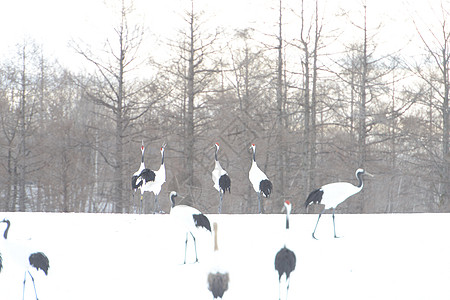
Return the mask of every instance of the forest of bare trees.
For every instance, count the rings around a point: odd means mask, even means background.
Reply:
[[[169,211],[168,192],[176,190],[183,202],[210,213],[217,213],[219,196],[210,177],[214,164],[214,142],[220,143],[219,159],[231,178],[231,193],[224,196],[223,213],[256,213],[257,197],[247,177],[251,162],[250,144],[257,144],[257,163],[274,184],[273,195],[264,201],[264,211],[278,214],[285,199],[292,201],[294,213],[306,213],[303,203],[311,189],[336,180],[357,183],[354,175],[357,168],[363,167],[376,176],[367,179],[363,192],[343,203],[338,210],[349,213],[450,212],[449,96],[450,88],[450,46],[449,7],[440,6],[441,19],[430,20],[429,27],[410,21],[421,46],[413,59],[401,51],[382,53],[378,46],[379,30],[368,26],[372,8],[361,5],[359,19],[347,20],[354,33],[352,41],[339,42],[340,35],[323,16],[318,0],[306,7],[303,0],[296,8],[286,8],[282,0],[274,1],[274,31],[263,35],[254,28],[230,30],[208,26],[208,13],[197,8],[194,1],[178,16],[183,22],[176,35],[161,45],[168,59],[158,60],[146,46],[147,29],[134,22],[132,4],[122,1],[111,36],[105,37],[103,50],[98,50],[78,40],[70,43],[74,55],[84,60],[88,67],[83,71],[66,68],[30,39],[16,46],[14,54],[0,57],[0,211],[91,212],[134,213],[138,211],[140,194],[131,191],[131,176],[139,167],[141,141],[146,145],[145,162],[147,167],[157,170],[161,161],[159,149],[163,143],[167,143],[165,155],[167,178],[159,198],[163,209]],[[295,38],[285,36],[284,25],[286,15],[299,19]],[[153,206],[154,195],[145,193],[144,198],[148,212]],[[330,45],[341,43],[344,50],[336,51]],[[143,66],[153,72],[141,72]]]

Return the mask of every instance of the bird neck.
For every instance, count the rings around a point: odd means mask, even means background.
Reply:
[[[145,163],[144,162],[144,151],[142,151],[141,160],[141,164]]]
[[[161,165],[164,165],[164,150],[161,151],[162,159]]]
[[[357,173],[356,176],[358,180],[358,183],[357,187],[361,190],[363,187],[363,180],[362,178],[363,174],[361,173]]]
[[[256,157],[255,159],[256,153],[255,155],[256,150],[254,148],[253,150],[253,162],[257,163],[256,162]]]
[[[289,216],[287,213],[286,218],[286,228],[288,231],[289,227]]]
[[[171,208],[174,208],[175,207],[175,203],[174,196],[171,195],[170,198],[171,204]]]
[[[4,232],[4,235],[3,236],[6,241],[8,233],[10,226],[10,221],[8,220],[3,221],[8,224],[7,225],[7,226]]]
[[[218,251],[218,246],[217,231],[217,226],[213,229],[215,229],[214,232],[214,251]]]
[[[215,160],[217,163],[218,159],[218,150],[216,147],[215,154]]]

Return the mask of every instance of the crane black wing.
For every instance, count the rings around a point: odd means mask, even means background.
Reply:
[[[150,182],[155,181],[155,176],[156,176],[154,171],[146,168],[145,170],[144,168],[139,176],[139,177],[143,179],[147,182]]]
[[[209,220],[205,215],[201,214],[192,214],[194,221],[196,227],[203,227],[209,231],[211,232],[211,228]]]
[[[49,260],[45,254],[41,252],[36,252],[38,253],[34,253],[29,256],[29,262],[31,266],[37,269],[37,270],[42,269],[47,276],[48,274],[49,264]]]
[[[132,189],[136,189],[140,187],[142,185],[142,181],[141,179],[138,183],[137,181],[139,177],[140,176],[135,175],[133,177],[132,175],[132,179],[131,183]]]
[[[323,194],[323,190],[320,188],[311,192],[307,198],[307,199],[305,202],[305,209],[309,204],[313,203],[317,203],[320,204],[322,199]]]

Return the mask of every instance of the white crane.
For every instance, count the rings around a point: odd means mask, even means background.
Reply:
[[[154,213],[158,213],[162,212],[162,211],[158,202],[158,196],[164,183],[166,179],[166,175],[164,159],[164,153],[166,144],[164,143],[160,149],[162,159],[161,164],[159,169],[155,171],[145,168],[138,177],[137,182],[142,181],[141,191],[153,192],[155,196]]]
[[[286,247],[286,243],[283,248],[280,249],[276,255],[275,260],[275,268],[279,275],[279,299],[281,299],[280,289],[281,287],[281,279],[283,275],[285,275],[286,291],[286,300],[288,294],[290,282],[290,276],[291,272],[295,270],[296,264],[296,257],[294,252]],[[289,217],[291,210],[291,204],[287,199],[284,203],[284,208],[286,211],[286,231],[290,230],[289,229]]]
[[[38,299],[34,277],[32,275],[29,268],[35,268],[37,271],[42,270],[48,276],[49,260],[46,255],[42,252],[38,252],[30,251],[26,246],[7,239],[11,223],[8,219],[4,219],[0,222],[7,224],[0,244],[5,251],[4,257],[7,264],[12,266],[14,264],[19,267],[23,269],[24,273],[23,290],[23,298],[25,295],[25,289],[27,277],[28,275],[31,279],[33,284],[36,300]],[[12,264],[9,264],[9,260],[11,260]],[[3,259],[2,264],[3,266]]]
[[[218,190],[219,194],[219,207],[218,212],[220,215],[222,208],[223,198],[223,194],[228,190],[229,193],[231,189],[231,181],[229,176],[227,172],[222,168],[218,159],[219,143],[215,143],[215,167],[213,171],[212,172],[212,181],[213,179],[215,189]]]
[[[210,223],[208,218],[198,210],[192,207],[184,205],[175,205],[175,197],[177,197],[177,193],[174,191],[172,191],[169,196],[171,205],[170,215],[174,217],[177,221],[184,229],[186,232],[185,249],[185,253],[184,264],[186,264],[186,256],[188,240],[189,233],[192,237],[194,243],[196,259],[195,262],[198,262],[196,242],[195,234],[201,229],[205,229],[211,233],[211,228]]]
[[[332,214],[333,222],[334,233],[334,237],[337,238],[336,234],[335,225],[335,208],[341,203],[351,196],[361,191],[363,187],[363,175],[373,176],[373,175],[360,168],[361,169],[357,169],[355,175],[358,180],[358,185],[356,186],[350,183],[346,182],[338,182],[327,184],[311,192],[305,202],[305,208],[312,203],[316,203],[325,205],[324,209],[320,213],[313,232],[312,237],[316,240],[315,233],[316,229],[322,214],[326,210],[332,208],[333,210]]]
[[[222,267],[221,263],[221,259],[219,253],[217,237],[218,231],[218,226],[215,221],[213,225],[214,231],[214,264],[215,264],[209,273],[207,278],[208,284],[208,290],[212,292],[214,299],[223,298],[224,293],[228,290],[229,280],[229,274],[227,270]]]
[[[143,208],[143,196],[144,192],[141,188],[143,182],[141,181],[137,182],[138,179],[141,173],[145,168],[144,157],[144,153],[145,149],[143,141],[142,140],[141,151],[141,161],[139,169],[133,174],[131,183],[133,191],[133,204],[134,202],[134,196],[137,189],[140,189],[141,195],[140,202],[140,206],[139,213],[141,213]],[[154,172],[153,175],[154,177]]]
[[[262,214],[263,210],[261,203],[261,192],[265,197],[269,197],[272,191],[273,187],[271,182],[265,174],[261,171],[257,165],[255,157],[256,149],[255,143],[249,148],[252,149],[253,155],[252,164],[249,173],[249,178],[252,185],[258,196],[258,212]]]

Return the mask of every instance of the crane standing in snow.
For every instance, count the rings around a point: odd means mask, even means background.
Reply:
[[[249,173],[249,178],[252,185],[258,196],[258,212],[262,214],[263,210],[261,203],[261,192],[265,197],[269,197],[273,188],[271,181],[268,178],[259,168],[257,165],[255,157],[256,147],[253,143],[250,148],[253,154],[252,163]]]
[[[214,183],[214,186],[219,193],[219,207],[218,212],[220,215],[222,208],[223,198],[223,194],[228,190],[229,193],[230,191],[231,185],[231,181],[229,176],[227,172],[222,168],[218,159],[219,143],[215,143],[215,167],[213,171],[212,172],[212,179]]]
[[[351,196],[361,191],[363,187],[363,175],[374,176],[363,169],[357,169],[355,175],[359,182],[357,186],[347,182],[338,182],[327,184],[311,192],[305,202],[305,208],[312,203],[317,203],[325,205],[324,209],[320,213],[313,232],[312,237],[316,240],[315,233],[316,229],[322,214],[326,210],[332,208],[333,210],[332,214],[333,222],[334,233],[334,237],[337,238],[336,234],[335,225],[335,208],[341,203]]]
[[[25,274],[23,284],[23,298],[25,295],[25,286],[28,273],[32,281],[36,298],[38,300],[38,298],[34,278],[30,272],[30,267],[36,268],[37,271],[42,270],[48,276],[49,260],[45,254],[41,252],[34,252],[30,251],[22,245],[14,243],[13,241],[7,240],[8,234],[10,228],[11,222],[5,218],[1,223],[6,223],[7,225],[3,235],[2,246],[3,249],[6,249],[6,253],[5,258],[13,260],[18,266],[24,269]]]
[[[155,171],[145,168],[141,173],[137,179],[138,183],[142,181],[141,191],[146,191],[153,192],[155,196],[154,213],[162,212],[158,202],[158,196],[164,183],[166,179],[166,175],[164,159],[164,153],[166,144],[164,143],[160,149],[162,159],[161,164],[159,170]]]
[[[143,141],[142,140],[141,151],[141,161],[139,169],[133,174],[131,183],[133,191],[133,204],[134,202],[134,196],[137,189],[140,189],[141,193],[140,202],[140,206],[139,213],[142,213],[143,205],[143,196],[144,192],[141,188],[143,182],[141,181],[137,182],[138,179],[141,173],[145,168],[144,157],[144,153],[145,149]],[[154,179],[154,172],[152,176],[151,174],[150,177],[153,176]]]
[[[228,290],[229,278],[229,273],[221,267],[219,266],[220,262],[220,257],[219,257],[217,237],[218,227],[216,221],[213,225],[214,231],[214,246],[215,264],[216,264],[208,275],[207,282],[208,280],[208,288],[212,293],[214,299],[223,298],[224,293]]]
[[[286,279],[285,277],[286,287],[286,300],[288,294],[290,282],[290,276],[291,272],[295,270],[296,264],[296,257],[294,252],[286,247],[286,242],[284,247],[280,249],[276,255],[275,260],[275,268],[278,272],[279,276],[279,299],[281,299],[280,291],[281,283],[281,278],[285,273]],[[284,207],[286,211],[286,233],[289,229],[289,217],[291,210],[291,204],[288,200],[284,202]]]
[[[195,262],[198,262],[196,242],[195,234],[199,229],[203,228],[210,232],[211,232],[211,228],[209,220],[206,216],[196,209],[192,207],[184,205],[175,205],[175,197],[177,197],[177,193],[174,191],[172,191],[169,196],[171,205],[170,215],[176,218],[180,225],[184,228],[186,232],[185,249],[185,253],[184,264],[186,264],[186,256],[188,240],[189,233],[192,237],[194,243],[196,259]]]

